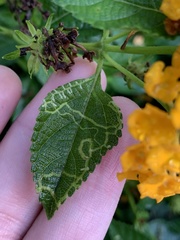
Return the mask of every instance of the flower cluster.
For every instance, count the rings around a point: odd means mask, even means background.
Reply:
[[[163,0],[162,4],[161,5],[160,10],[170,19],[176,21],[174,20],[179,20],[180,18],[180,1],[174,0]]]
[[[123,172],[118,174],[117,176],[120,181],[124,179],[137,180],[140,182],[138,186],[142,199],[147,196],[156,199],[158,203],[165,197],[180,193],[180,146],[179,141],[180,119],[180,84],[178,80],[180,77],[180,49],[179,47],[172,57],[172,65],[165,68],[163,62],[156,62],[145,75],[145,89],[149,95],[162,101],[168,104],[171,109],[169,113],[149,104],[146,105],[144,109],[139,109],[131,114],[128,120],[128,124],[129,130],[132,135],[139,143],[129,147],[125,153],[121,156],[121,161]]]
[[[154,63],[146,74],[145,77],[145,83],[144,87],[146,92],[151,96],[166,103],[170,103],[175,99],[176,99],[180,90],[180,82],[178,81],[180,77],[180,70],[179,72],[180,66],[180,46],[174,53],[172,58],[172,62],[171,66],[169,66],[165,67],[165,65],[162,61],[158,61]]]
[[[167,17],[164,22],[166,31],[169,35],[175,35],[180,33],[180,1],[174,0],[163,0],[161,5],[160,9]]]

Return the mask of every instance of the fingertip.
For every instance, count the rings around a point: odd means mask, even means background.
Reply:
[[[130,99],[126,97],[118,96],[114,97],[113,96],[113,100],[120,109],[122,113],[123,117],[123,122],[127,122],[127,119],[128,117],[131,113],[132,112],[140,107],[135,103],[135,102]]]
[[[21,96],[22,89],[22,85],[21,81],[15,72],[9,68],[5,66],[0,65],[0,111],[1,120],[0,123],[0,132],[2,131],[7,122],[11,116]]]
[[[68,73],[66,73],[60,70],[52,74],[48,81],[47,85],[49,88],[49,82],[51,86],[53,88],[54,88],[60,85],[63,85],[74,80],[87,78],[92,76],[96,71],[97,63],[93,61],[94,62],[90,62],[86,59],[83,59],[79,57],[77,58],[75,58],[75,65],[73,65],[71,71]],[[104,71],[102,71],[101,76],[101,82],[103,90],[105,90],[106,86],[106,77]]]

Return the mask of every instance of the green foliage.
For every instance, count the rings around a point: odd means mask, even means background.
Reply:
[[[48,94],[40,108],[40,112],[34,129],[34,133],[32,139],[33,143],[31,149],[32,155],[31,159],[33,172],[37,190],[40,195],[40,199],[46,211],[48,218],[52,217],[56,209],[65,201],[67,197],[72,195],[76,189],[80,186],[81,182],[86,180],[89,174],[94,171],[95,166],[100,162],[102,156],[106,154],[107,150],[116,145],[121,134],[122,123],[121,122],[121,115],[118,109],[113,102],[110,96],[101,90],[100,81],[99,77],[95,76],[87,79],[74,81],[56,89]]]
[[[20,50],[18,50],[20,49],[16,50],[7,54],[6,53],[3,57],[3,59],[10,60],[14,60],[20,57]]]
[[[73,14],[76,18],[84,22],[88,23],[97,28],[104,29],[116,28],[121,29],[135,30],[133,29],[154,33],[165,34],[163,30],[163,21],[166,17],[160,12],[159,8],[162,0],[153,0],[149,1],[139,0],[126,0],[128,1],[120,0],[101,0],[87,1],[83,1],[75,0],[77,1],[65,0],[53,0],[53,2],[62,7]]]
[[[134,229],[132,226],[122,222],[118,222],[114,220],[115,221],[112,221],[109,231],[110,239],[130,240],[153,240],[150,237]]]

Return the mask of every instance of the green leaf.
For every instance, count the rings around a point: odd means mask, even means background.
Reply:
[[[19,39],[28,44],[32,43],[33,42],[33,38],[30,36],[29,36],[18,30],[15,30],[16,35],[20,38]]]
[[[6,3],[6,0],[0,0],[0,5],[2,5]]]
[[[157,1],[152,0],[148,1],[140,0],[98,0],[90,1],[88,0],[84,1],[74,0],[76,1],[66,0],[53,0],[54,3],[62,7],[66,10],[70,12],[78,19],[84,22],[88,23],[97,28],[104,29],[110,29],[115,28],[122,29],[126,29],[130,30],[135,29],[148,32],[148,31],[153,32],[161,32],[165,33],[163,23],[165,16],[160,12],[159,8],[162,0],[155,0]]]
[[[20,50],[16,50],[14,51],[4,55],[2,58],[8,60],[14,60],[20,57]]]
[[[89,174],[94,171],[95,167],[101,160],[102,156],[106,154],[107,150],[118,144],[118,139],[121,135],[122,122],[121,119],[121,114],[118,107],[114,104],[112,98],[101,89],[99,78],[93,76],[89,78],[77,80],[59,87],[48,94],[40,108],[40,112],[33,132],[31,149],[32,155],[31,159],[32,165],[32,171],[34,175],[34,179],[40,200],[45,208],[48,219],[52,217],[54,213],[62,203],[78,189],[82,182],[86,180]]]
[[[54,14],[51,14],[48,18],[46,24],[45,23],[45,28],[48,30],[50,30],[53,18]]]
[[[38,56],[31,54],[29,58],[27,63],[28,71],[28,72],[30,76],[31,79],[33,74],[33,73],[37,73],[40,67],[40,61],[38,57]]]
[[[153,239],[149,237],[149,236],[142,233],[134,229],[132,225],[127,224],[123,222],[113,220],[110,226],[109,230],[109,234],[111,238],[112,239],[129,240],[150,240]]]
[[[27,20],[26,23],[28,27],[29,32],[30,32],[32,37],[34,37],[35,36],[37,31],[36,30],[35,28],[29,20]]]

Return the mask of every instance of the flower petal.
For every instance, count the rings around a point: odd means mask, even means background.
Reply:
[[[142,142],[144,142],[144,144],[148,144],[148,146],[155,146],[159,144],[169,144],[176,143],[177,138],[176,131],[171,121],[171,119],[169,115],[165,112],[156,107],[153,106],[147,103],[144,109],[139,109],[135,111],[129,116],[128,123],[129,130],[131,134],[132,134],[134,138]]]
[[[180,1],[176,0],[163,0],[162,4],[161,5],[160,10],[169,18],[173,20],[177,20],[180,19]]]

